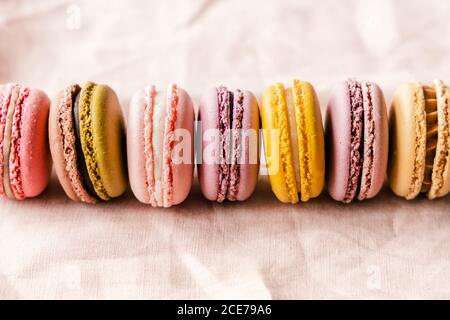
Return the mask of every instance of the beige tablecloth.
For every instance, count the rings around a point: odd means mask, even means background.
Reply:
[[[387,187],[375,200],[345,205],[332,201],[325,192],[319,199],[295,206],[283,205],[273,197],[266,177],[262,176],[255,195],[244,203],[215,204],[203,200],[196,181],[188,201],[177,207],[163,211],[139,204],[130,193],[118,200],[96,206],[87,206],[69,202],[55,178],[42,196],[25,202],[0,200],[0,298],[362,298],[450,298],[450,197],[431,202],[422,198],[408,202],[394,196]],[[441,78],[450,84],[450,1],[407,0],[323,1],[304,0],[268,1],[247,0],[225,1],[111,1],[1,0],[0,5],[0,83],[16,81],[45,89],[50,96],[69,83],[90,80],[106,83],[116,90],[125,109],[133,92],[151,82],[163,86],[172,81],[185,88],[196,101],[206,87],[221,84],[249,89],[259,95],[264,87],[273,81],[289,82],[294,76],[312,82],[318,91],[323,111],[333,82],[352,76],[379,82],[389,102],[396,85],[414,78],[424,81]]]

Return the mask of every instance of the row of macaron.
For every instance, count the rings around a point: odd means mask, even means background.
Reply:
[[[194,141],[198,141],[202,151],[197,162],[198,178],[201,190],[206,199],[217,202],[246,200],[253,194],[259,174],[259,147],[262,143],[272,191],[281,202],[292,204],[318,197],[325,187],[333,199],[346,203],[373,198],[379,193],[387,177],[390,187],[396,195],[412,200],[422,193],[432,200],[446,195],[450,192],[450,89],[441,81],[436,80],[428,86],[415,81],[400,86],[395,94],[389,116],[382,90],[376,83],[351,79],[338,83],[332,91],[323,123],[318,100],[313,86],[307,82],[294,79],[288,87],[280,83],[269,86],[263,93],[260,104],[254,94],[246,90],[230,90],[223,86],[211,88],[200,98],[197,118],[201,130],[195,130],[195,114],[192,100],[187,92],[174,84],[162,89],[152,85],[137,91],[131,100],[125,121],[116,93],[106,85],[87,82],[82,86],[75,84],[64,89],[51,101],[43,91],[16,84],[8,84],[0,86],[0,196],[21,200],[36,196],[43,192],[49,182],[52,164],[61,185],[68,197],[74,201],[93,204],[122,196],[129,184],[138,201],[157,207],[168,207],[182,203],[190,193],[194,169]]]

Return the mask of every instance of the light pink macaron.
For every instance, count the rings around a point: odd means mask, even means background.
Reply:
[[[326,117],[327,173],[327,190],[333,199],[346,203],[351,202],[355,199],[361,200],[370,199],[376,196],[382,188],[386,175],[388,156],[388,144],[389,136],[388,129],[387,110],[383,93],[379,86],[372,82],[351,79],[338,83],[333,90],[328,106]]]
[[[154,207],[168,207],[179,204],[185,200],[191,189],[194,164],[194,111],[191,99],[187,92],[173,84],[168,87],[167,91],[160,91],[153,85],[135,93],[130,104],[127,127],[127,147],[129,178],[132,191],[138,200],[143,203],[150,204]]]
[[[42,193],[48,184],[51,170],[51,161],[47,136],[47,129],[50,100],[43,91],[15,84],[7,84],[0,87],[0,195],[19,200],[34,197]]]
[[[226,87],[212,88],[205,92],[201,99],[199,110],[199,122],[201,129],[202,156],[198,168],[198,176],[202,193],[209,200],[220,202],[225,200],[234,201],[243,201],[250,197],[255,189],[258,177],[259,137],[259,110],[257,100],[251,92],[242,90],[229,91]]]

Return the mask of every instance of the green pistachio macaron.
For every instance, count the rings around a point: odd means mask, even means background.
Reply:
[[[81,87],[77,85],[70,86],[60,93],[51,108],[50,117],[49,133],[52,155],[58,177],[66,193],[72,200],[93,203],[99,200],[109,200],[123,194],[127,187],[127,175],[125,149],[125,131],[122,113],[118,99],[114,91],[109,86],[88,82]]]

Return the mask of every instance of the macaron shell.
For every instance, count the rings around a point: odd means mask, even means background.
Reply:
[[[392,190],[396,195],[410,199],[414,198],[419,193],[422,183],[425,164],[426,131],[424,126],[425,116],[425,111],[422,87],[419,83],[414,82],[401,85],[395,93],[393,104],[391,108],[389,120],[390,124],[390,140],[389,144],[390,148],[389,155],[388,173],[389,183]],[[418,163],[420,172],[416,172],[416,159]],[[418,127],[416,121],[422,123],[423,128]],[[419,181],[412,185],[414,176]]]
[[[326,141],[326,164],[327,188],[329,193],[332,198],[338,201],[343,201],[345,197],[349,178],[350,166],[350,159],[351,147],[349,142],[351,141],[351,114],[349,90],[347,82],[344,81],[337,84],[332,91],[331,97],[327,108],[325,129]]]
[[[304,115],[305,128],[302,129],[306,136],[307,140],[307,150],[308,158],[304,161],[300,161],[300,166],[308,166],[308,171],[311,181],[309,186],[305,186],[304,181],[301,181],[302,188],[301,193],[302,193],[301,197],[302,201],[306,201],[312,198],[319,196],[323,189],[325,177],[325,158],[324,135],[321,113],[319,103],[314,89],[311,84],[307,82],[299,81],[302,92],[303,101],[302,104]],[[306,194],[305,189],[309,189],[310,195]]]
[[[237,201],[242,201],[248,199],[253,193],[257,183],[259,170],[259,166],[258,162],[259,156],[259,126],[260,128],[259,119],[259,109],[257,101],[254,95],[251,92],[243,90],[244,99],[243,100],[244,112],[242,122],[242,132],[248,136],[249,140],[243,142],[241,151],[245,158],[239,163],[240,180],[236,197]],[[251,141],[254,142],[250,145],[247,141]]]
[[[48,120],[50,104],[49,98],[43,91],[36,89],[30,89],[29,96],[25,103],[24,110],[22,116],[21,139],[19,155],[20,159],[20,170],[22,177],[23,190],[26,197],[35,197],[44,191],[49,181],[51,170],[51,163],[50,152],[48,142]]]
[[[7,111],[4,105],[4,100],[6,95],[7,95],[4,91],[6,87],[5,85],[0,85],[0,197],[4,196],[5,194],[4,186],[2,176],[3,178],[3,151],[4,127],[5,125],[3,121]]]
[[[270,183],[272,190],[277,198],[282,202],[287,203],[298,203],[298,197],[297,192],[295,192],[296,197],[292,199],[286,182],[286,175],[282,167],[282,154],[287,154],[289,159],[292,158],[289,134],[290,130],[289,123],[282,124],[277,114],[277,106],[273,104],[275,86],[270,86],[265,91],[262,98],[261,115],[265,150],[265,154]],[[292,161],[289,161],[287,168],[290,172],[290,176],[295,180],[295,173],[292,165]],[[287,139],[283,139],[281,135],[284,130],[287,134]],[[287,107],[284,111],[287,119]]]
[[[370,82],[372,102],[372,113],[375,130],[373,146],[373,163],[371,183],[367,193],[367,198],[370,199],[377,195],[383,186],[386,175],[387,166],[388,160],[389,142],[388,123],[387,110],[384,96],[381,89],[377,84]],[[368,134],[368,126],[365,122],[364,129],[366,138]],[[367,145],[367,139],[364,144]],[[362,176],[364,177],[364,168]],[[364,183],[363,178],[361,183]]]
[[[110,197],[104,187],[99,168],[96,154],[97,154],[103,151],[95,147],[94,142],[93,119],[93,111],[92,104],[94,92],[97,86],[97,84],[90,82],[85,83],[80,92],[77,103],[78,107],[76,114],[74,111],[74,122],[78,128],[77,139],[79,135],[79,142],[81,146],[81,150],[82,154],[80,158],[78,168],[81,172],[82,161],[84,161],[83,176],[87,178],[91,183],[92,189],[99,198],[103,200],[110,200]]]
[[[48,129],[50,150],[53,161],[53,165],[57,176],[60,183],[64,191],[69,198],[74,201],[80,201],[72,187],[71,182],[67,173],[65,169],[65,163],[63,141],[63,134],[60,128],[59,123],[59,110],[61,101],[64,95],[64,90],[57,93],[57,95],[52,101],[49,114],[49,120]]]
[[[14,198],[18,200],[22,200],[26,198],[22,186],[22,175],[20,169],[20,159],[19,152],[21,144],[22,144],[21,133],[22,124],[25,101],[26,101],[29,93],[29,89],[25,87],[20,87],[18,97],[13,108],[13,115],[11,118],[11,129],[9,133],[10,137],[9,142],[9,157],[5,157],[8,162],[8,170],[3,178],[9,179],[8,183],[12,192]]]
[[[450,191],[450,89],[441,81],[435,80],[433,84],[437,94],[438,122],[438,140],[435,159],[434,158],[432,184],[428,196],[429,199],[433,199],[437,197],[441,197],[447,195]]]
[[[198,121],[200,121],[202,150],[202,163],[198,165],[198,177],[201,190],[206,199],[214,201],[217,200],[218,192],[218,173],[219,163],[218,159],[219,151],[217,147],[219,138],[218,125],[219,113],[218,109],[217,90],[216,88],[210,88],[205,92],[201,98],[199,108]]]
[[[172,159],[177,159],[184,160],[178,163],[172,161],[173,179],[173,205],[179,204],[185,200],[191,190],[194,164],[194,112],[192,100],[185,90],[177,88],[178,102],[176,114],[175,133],[175,140],[176,142],[172,151]],[[184,152],[188,152],[190,154],[185,156]],[[178,153],[177,150],[180,150],[183,154]]]
[[[127,145],[128,169],[130,184],[132,190],[136,198],[141,202],[146,204],[150,203],[150,197],[148,192],[146,183],[145,166],[146,161],[144,152],[145,146],[145,140],[151,138],[145,135],[144,124],[144,114],[146,103],[146,94],[145,90],[140,90],[134,94],[130,104],[129,112],[127,122]]]
[[[19,98],[20,90],[20,85],[13,85],[9,101],[7,107],[4,126],[3,145],[2,153],[3,165],[3,175],[1,178],[3,182],[3,185],[6,196],[11,199],[15,199],[14,193],[10,184],[10,161],[12,134],[12,130],[15,110],[17,102]]]
[[[114,91],[109,87],[105,85],[97,85],[92,95],[91,101],[93,146],[99,172],[103,186],[109,197],[113,198],[122,195],[125,191],[127,187],[127,173],[125,149],[125,140],[124,125],[121,108],[117,97]],[[81,137],[82,140],[86,137]]]

